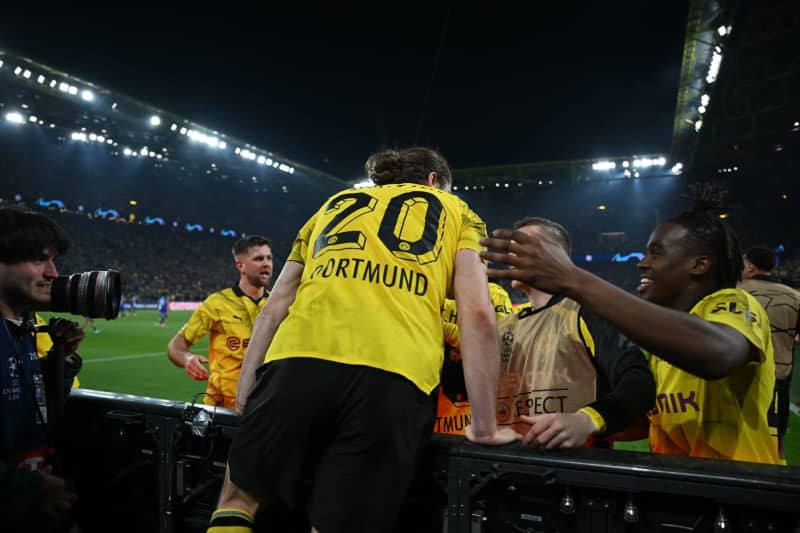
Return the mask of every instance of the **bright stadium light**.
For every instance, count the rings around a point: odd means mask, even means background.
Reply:
[[[161,124],[161,120],[159,116],[154,115],[150,117],[149,122],[151,126],[156,127],[160,125]]]
[[[32,75],[31,71],[27,69],[25,69],[23,73],[23,77],[27,79],[30,79]]]
[[[39,75],[37,78],[37,82],[40,84],[42,84],[46,81],[46,77],[43,75]]]
[[[133,153],[131,149],[127,147],[126,146],[123,150],[123,154],[126,156],[131,156],[132,152]]]
[[[616,168],[616,163],[609,161],[599,161],[592,165],[593,170],[598,171],[606,171],[611,170]]]
[[[699,132],[703,125],[703,123],[702,119],[698,119],[694,124],[694,128],[696,132]]]
[[[703,106],[708,106],[708,105],[710,101],[710,96],[707,94],[702,94],[700,98],[702,107]]]
[[[722,58],[722,54],[715,50],[712,55],[712,59],[711,60],[706,78],[707,83],[712,83],[716,80],[721,64]]]
[[[104,136],[100,135],[98,135],[96,139],[98,143],[104,143],[106,139],[105,138]]]
[[[85,101],[86,101],[90,102],[94,100],[94,94],[89,90],[83,90],[81,93],[81,98]]]
[[[227,143],[224,141],[219,141],[217,148],[221,149],[225,149],[227,147]]]
[[[49,83],[50,88],[55,88],[57,84],[57,82],[54,78],[54,80],[50,80],[52,81]]]
[[[24,124],[25,120],[20,112],[10,112],[5,115],[6,121],[17,124]]]
[[[264,165],[266,160],[265,156],[261,155],[257,157],[257,163],[261,165]]]
[[[673,174],[677,175],[681,174],[683,168],[683,164],[681,162],[677,162],[672,166],[671,171]]]
[[[294,166],[289,168],[289,173],[292,174],[294,174],[295,170]]]
[[[77,95],[78,91],[77,87],[73,86],[69,86],[68,89],[68,93],[71,95]]]
[[[627,160],[622,162],[622,167],[628,169],[630,165],[629,160],[628,162]]]
[[[177,124],[173,123],[172,123],[170,127],[171,132],[172,131],[176,131],[178,128]]]
[[[90,133],[89,135],[89,139],[93,141],[96,141],[97,139],[97,135],[94,133]]]
[[[64,92],[68,92],[69,88],[69,86],[68,84],[64,82],[60,82],[58,86],[59,91]]]
[[[702,105],[700,106],[698,106],[697,110],[699,114],[704,114],[706,111],[706,107]]]
[[[4,63],[1,59],[0,61],[0,68],[2,68],[4,64]]]
[[[14,70],[14,74],[16,75],[20,75],[21,74],[23,69],[21,67],[17,66]]]
[[[717,31],[720,36],[724,36],[728,33],[728,29],[723,25],[719,27],[718,27]]]
[[[29,122],[35,123],[38,121],[38,117],[35,115],[31,115],[28,120],[29,120]]]

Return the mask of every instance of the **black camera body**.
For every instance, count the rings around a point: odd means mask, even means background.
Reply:
[[[119,272],[115,270],[105,270],[103,271],[92,271],[60,276],[54,280],[51,286],[51,296],[50,311],[63,312],[90,318],[103,318],[107,320],[115,319],[119,315],[121,296],[121,281]]]

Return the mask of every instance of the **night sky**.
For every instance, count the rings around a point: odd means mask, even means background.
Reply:
[[[485,2],[376,3],[356,9],[342,3],[254,8],[216,1],[211,7],[170,7],[170,3],[128,5],[123,13],[111,3],[97,8],[6,6],[0,23],[0,47],[129,95],[347,180],[359,175],[364,158],[378,148],[420,143],[441,149],[454,168],[669,151],[687,14],[686,2],[661,0],[650,2],[566,2],[557,7],[538,2],[515,2],[489,8]]]

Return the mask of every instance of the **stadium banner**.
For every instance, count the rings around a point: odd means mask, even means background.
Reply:
[[[167,308],[171,311],[192,311],[196,309],[201,305],[202,301],[170,301]]]

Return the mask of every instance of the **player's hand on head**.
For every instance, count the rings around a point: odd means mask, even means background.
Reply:
[[[532,425],[523,438],[523,443],[529,446],[551,449],[558,448],[576,448],[583,447],[594,431],[594,425],[589,416],[581,412],[575,413],[553,413],[541,415],[527,416],[520,416],[521,421]]]
[[[472,425],[468,425],[465,430],[465,435],[468,440],[474,443],[486,445],[502,445],[511,443],[521,439],[523,437],[510,428],[498,428],[492,436],[480,436],[475,433]]]
[[[48,322],[49,334],[53,343],[53,350],[65,356],[72,355],[76,350],[85,336],[83,329],[77,322],[58,317],[52,317]]]
[[[488,249],[481,253],[482,258],[491,262],[508,265],[510,269],[487,269],[489,278],[517,280],[550,293],[558,293],[562,291],[566,281],[576,268],[562,246],[535,227],[535,236],[518,230],[504,229],[493,230],[492,237],[484,238],[479,242]]]
[[[209,376],[208,371],[204,365],[208,363],[208,359],[205,357],[191,354],[186,358],[185,370],[188,376],[195,380],[202,381],[207,380]]]

